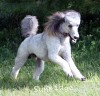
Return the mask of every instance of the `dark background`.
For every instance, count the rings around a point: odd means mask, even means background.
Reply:
[[[0,3],[0,47],[5,46],[6,46],[12,49],[16,49],[17,48],[19,44],[23,39],[21,36],[20,29],[20,23],[23,18],[27,15],[33,15],[37,16],[37,17],[39,21],[40,26],[39,27],[39,31],[37,32],[42,32],[43,30],[43,25],[47,20],[47,16],[48,16],[57,11],[64,11],[70,9],[76,10],[77,11],[81,13],[81,20],[82,18],[81,24],[79,29],[80,35],[80,41],[83,41],[78,45],[82,46],[78,48],[81,48],[84,43],[86,46],[90,46],[88,47],[89,49],[92,45],[98,48],[99,51],[100,47],[100,0],[15,0],[1,0]]]

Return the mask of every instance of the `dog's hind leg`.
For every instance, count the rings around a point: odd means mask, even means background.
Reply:
[[[28,55],[21,53],[20,53],[16,56],[15,60],[15,64],[13,68],[12,67],[11,78],[16,79],[18,75],[19,71],[21,68],[25,63],[28,57]]]
[[[37,57],[36,64],[35,68],[36,66],[35,71],[33,74],[33,79],[35,80],[39,80],[39,78],[41,74],[44,70],[44,61],[38,58]]]

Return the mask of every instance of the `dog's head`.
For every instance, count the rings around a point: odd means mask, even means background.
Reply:
[[[68,33],[70,37],[72,40],[72,42],[76,43],[76,42],[79,37],[78,28],[80,24],[80,17],[81,17],[79,13],[75,11],[67,11],[66,13],[65,11],[65,15],[64,19],[65,17],[65,21],[61,26],[61,30],[64,30],[61,32],[65,32]]]
[[[75,11],[71,10],[70,11],[62,12],[58,12],[49,17],[49,20],[46,24],[45,31],[46,31],[50,32],[48,33],[54,35],[60,34],[64,35],[63,34],[66,36],[70,36],[70,37],[72,41],[72,42],[76,43],[76,42],[79,37],[78,28],[80,24],[80,17],[81,17],[79,13]]]

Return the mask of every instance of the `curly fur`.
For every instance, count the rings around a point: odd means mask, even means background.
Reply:
[[[59,26],[60,28],[60,23],[61,25],[64,21],[65,22],[64,16],[63,13],[59,12],[54,13],[51,17],[50,15],[48,18],[49,20],[48,21],[45,25],[45,32],[49,32],[49,36],[51,34],[52,35],[56,35],[60,33]]]
[[[27,15],[21,22],[21,32],[23,37],[27,37],[31,35],[35,35],[37,32],[38,28],[39,24],[38,26],[38,21],[36,17],[36,16]]]
[[[71,49],[70,40],[75,43],[79,37],[78,30],[78,28],[80,24],[80,14],[78,12],[71,10],[64,12],[57,12],[53,14],[53,15],[48,18],[48,22],[45,24],[45,28],[44,32],[36,35],[31,35],[24,40],[21,44],[18,49],[17,55],[15,59],[15,64],[12,70],[11,75],[13,78],[17,78],[19,71],[26,61],[29,55],[32,54],[36,55],[37,59],[36,60],[36,67],[35,71],[33,75],[33,79],[38,80],[39,80],[40,76],[44,69],[44,64],[46,60],[49,60],[55,63],[56,64],[60,65],[65,73],[67,75],[71,77],[75,76],[77,78],[81,80],[85,80],[85,78],[80,72],[75,65],[71,56]],[[26,33],[29,31],[25,32]],[[35,32],[34,30],[33,32]],[[30,23],[29,24],[30,26]]]

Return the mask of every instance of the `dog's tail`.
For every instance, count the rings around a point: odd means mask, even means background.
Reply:
[[[21,22],[21,33],[24,38],[25,38],[31,35],[35,35],[37,33],[38,27],[39,26],[38,23],[38,18],[37,20],[36,16],[27,15]]]

